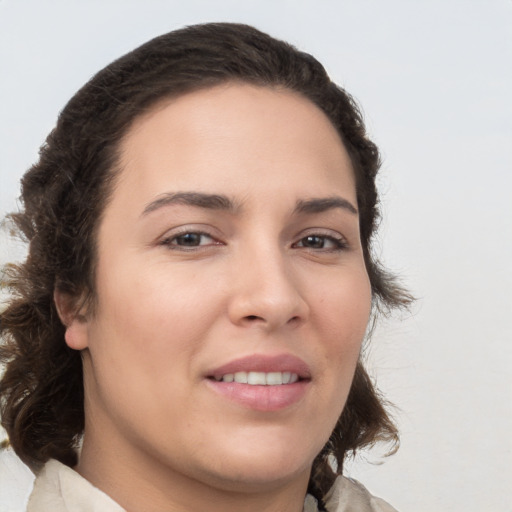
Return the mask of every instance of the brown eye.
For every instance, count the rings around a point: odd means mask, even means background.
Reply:
[[[299,242],[301,243],[303,247],[307,247],[316,249],[320,249],[324,248],[325,244],[325,237],[315,235],[312,235],[305,237]]]
[[[190,231],[191,232],[186,232],[164,239],[161,244],[170,248],[179,249],[190,249],[213,245],[217,245],[219,243],[206,233]]]
[[[332,236],[316,234],[311,234],[300,239],[294,246],[295,247],[317,250],[333,251],[342,250],[347,248],[347,244],[343,238],[339,238]]]
[[[201,245],[201,239],[205,236],[200,233],[185,233],[185,234],[175,237],[174,240],[175,245],[177,245],[189,247],[193,247]]]

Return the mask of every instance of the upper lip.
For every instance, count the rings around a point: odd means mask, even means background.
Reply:
[[[268,373],[273,372],[288,372],[297,374],[302,379],[311,379],[311,372],[309,366],[303,360],[296,356],[289,354],[270,355],[262,354],[253,354],[253,355],[242,357],[231,361],[218,367],[207,373],[207,377],[221,377],[227,374],[232,374],[243,371],[248,372],[252,371]]]

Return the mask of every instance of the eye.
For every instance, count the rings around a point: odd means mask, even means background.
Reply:
[[[161,244],[174,249],[185,249],[213,245],[218,245],[218,242],[213,237],[206,233],[190,231],[178,234],[167,238],[162,241]]]
[[[345,240],[341,237],[338,238],[333,236],[327,235],[315,234],[311,234],[301,238],[296,244],[295,242],[294,247],[301,247],[309,249],[318,250],[322,250],[333,251],[345,249],[347,248],[347,244]]]

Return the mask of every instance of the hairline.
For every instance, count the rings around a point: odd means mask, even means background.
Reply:
[[[164,109],[175,101],[195,93],[220,88],[226,88],[236,85],[248,85],[260,88],[289,93],[306,100],[322,113],[334,129],[348,155],[355,182],[356,196],[358,191],[358,175],[360,171],[357,163],[354,159],[354,150],[347,142],[339,128],[323,108],[303,91],[278,81],[274,83],[252,78],[234,77],[205,77],[202,82],[192,83],[180,91],[168,91],[149,102],[123,126],[121,133],[111,143],[110,154],[112,161],[100,186],[100,197],[97,205],[98,213],[91,231],[91,259],[89,272],[87,278],[87,290],[81,290],[82,299],[80,304],[87,309],[88,314],[95,314],[98,303],[98,298],[96,286],[96,273],[99,256],[98,247],[98,235],[105,212],[108,207],[124,169],[122,162],[123,154],[123,145],[138,122],[142,121],[157,112]],[[359,223],[361,228],[361,212],[358,205],[355,206],[359,211]],[[370,251],[369,244],[362,249]]]

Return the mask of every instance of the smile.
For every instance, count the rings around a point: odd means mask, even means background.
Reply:
[[[232,360],[205,373],[205,382],[210,390],[235,406],[267,413],[280,411],[299,403],[303,400],[311,386],[312,374],[309,365],[301,359],[291,354],[279,354],[275,355],[261,354],[254,354]]]
[[[213,378],[218,382],[226,382],[230,383],[233,382],[252,385],[274,386],[292,384],[298,381],[299,377],[296,373],[288,372],[276,372],[240,371],[233,373],[229,373]]]

